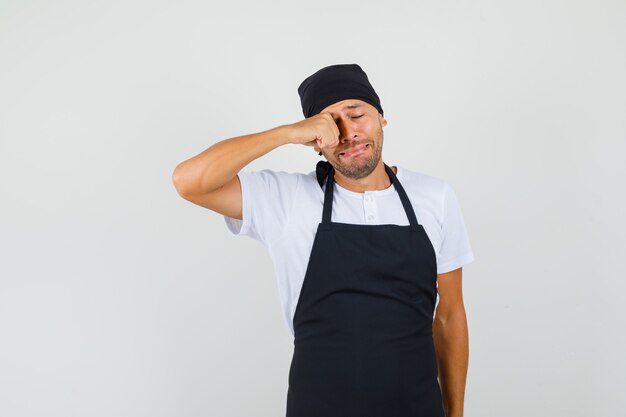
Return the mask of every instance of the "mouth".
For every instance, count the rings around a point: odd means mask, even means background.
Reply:
[[[344,158],[348,158],[362,153],[369,149],[369,143],[363,145],[359,145],[343,152],[340,152],[339,155],[340,156]]]

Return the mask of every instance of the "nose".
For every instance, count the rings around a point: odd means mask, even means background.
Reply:
[[[338,125],[340,131],[339,142],[343,144],[348,141],[354,140],[358,140],[359,136],[356,130],[353,125],[349,122],[343,122]]]
[[[357,134],[354,134],[352,137],[348,136],[342,137],[340,140],[340,141],[342,144],[348,142],[348,141],[357,140]]]

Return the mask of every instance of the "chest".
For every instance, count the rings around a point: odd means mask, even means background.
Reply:
[[[339,192],[334,192],[331,221],[335,223],[342,223],[364,225],[375,225],[392,224],[404,226],[409,225],[409,220],[396,191],[377,196],[373,193],[364,193],[358,196]],[[322,220],[323,194],[319,192],[299,195],[283,235],[273,248],[277,257],[284,259],[301,260],[300,264],[306,264],[312,248],[318,225]],[[442,243],[442,232],[437,216],[437,207],[425,199],[421,199],[417,196],[409,196],[412,205],[419,224],[423,226],[427,236],[437,255]]]

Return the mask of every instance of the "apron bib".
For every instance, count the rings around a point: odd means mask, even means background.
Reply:
[[[444,417],[432,331],[432,324],[437,292],[437,268],[435,251],[422,225],[418,223],[409,199],[390,167],[385,164],[385,168],[399,196],[410,224],[406,226],[392,224],[370,225],[331,222],[335,170],[331,167],[326,179],[322,220],[318,226],[294,317],[294,351],[289,372],[289,384],[287,398],[287,417]]]

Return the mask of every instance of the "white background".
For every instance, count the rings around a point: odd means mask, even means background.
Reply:
[[[466,417],[623,416],[626,379],[624,240],[626,121],[626,4],[622,1],[363,1],[356,2],[54,1],[2,0],[0,10],[0,416],[42,416],[268,416],[284,416],[292,340],[281,316],[273,266],[261,243],[230,235],[221,216],[179,198],[170,180],[174,167],[220,140],[302,120],[298,83],[321,67],[339,63],[359,63],[379,95],[389,124],[385,129],[384,161],[445,179],[455,188],[477,261],[464,268],[464,295],[470,334],[470,360],[465,403]],[[309,172],[320,158],[309,146],[285,145],[245,168]]]

